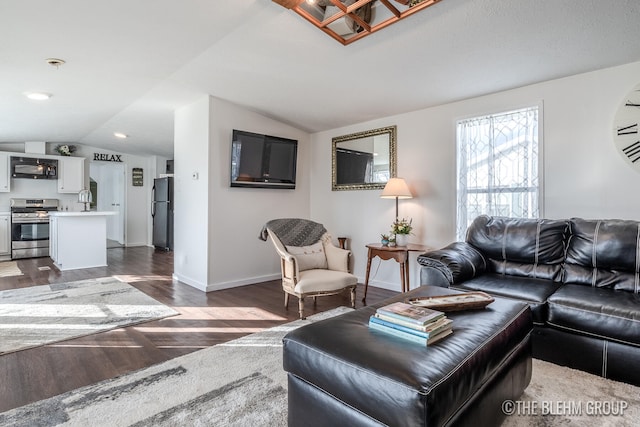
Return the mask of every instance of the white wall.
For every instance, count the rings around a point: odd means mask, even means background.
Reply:
[[[208,257],[209,259],[208,242],[211,237],[209,227],[209,209],[210,137],[210,97],[204,96],[196,102],[176,110],[175,114],[174,141],[175,164],[174,183],[174,277],[183,282],[205,291],[209,278]]]
[[[212,133],[210,151],[210,198],[209,202],[210,222],[209,290],[219,289],[280,278],[279,260],[271,242],[261,242],[257,237],[262,227],[268,220],[283,217],[294,217],[309,218],[310,207],[309,164],[309,134],[300,130],[217,98],[212,98],[212,108],[211,113]],[[296,188],[292,190],[278,189],[230,188],[230,170],[232,129],[243,130],[298,140]]]
[[[177,110],[175,116],[175,159],[174,187],[176,204],[175,212],[174,276],[181,281],[202,290],[209,291],[280,278],[279,260],[271,243],[258,240],[259,231],[268,220],[280,217],[309,217],[309,174],[308,170],[309,134],[217,98],[204,97],[195,103]],[[230,188],[230,153],[233,128],[299,140],[296,190]],[[198,180],[192,177],[198,173]]]
[[[629,167],[618,153],[613,142],[613,117],[623,98],[640,80],[640,62],[546,82],[450,104],[327,131],[312,135],[311,168],[311,217],[325,224],[332,234],[350,236],[355,262],[355,273],[363,282],[366,268],[366,243],[379,241],[379,234],[388,230],[394,216],[395,206],[393,201],[379,198],[380,190],[331,192],[331,137],[392,125],[398,126],[398,176],[405,178],[413,191],[415,199],[400,201],[400,216],[411,217],[416,227],[413,241],[436,247],[444,246],[455,239],[455,205],[456,189],[455,166],[455,123],[457,119],[543,103],[543,118],[544,216],[550,218],[564,218],[568,217],[640,219],[640,198],[635,196],[634,190],[640,183],[640,175]],[[399,291],[399,267],[392,261],[381,262],[374,284]],[[411,287],[418,285],[418,267],[414,255],[411,260]],[[372,265],[372,275],[376,271],[378,259]]]

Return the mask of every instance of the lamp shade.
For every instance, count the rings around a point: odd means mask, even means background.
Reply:
[[[400,178],[390,178],[385,186],[381,195],[379,196],[382,198],[386,198],[409,199],[413,197],[404,179]]]

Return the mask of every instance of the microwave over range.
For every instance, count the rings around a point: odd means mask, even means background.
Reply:
[[[56,159],[12,156],[11,159],[11,177],[14,178],[39,179],[57,179],[58,162]]]

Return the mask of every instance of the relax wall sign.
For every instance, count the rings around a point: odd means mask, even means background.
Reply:
[[[93,160],[96,161],[100,161],[119,162],[123,162],[122,158],[121,157],[122,155],[109,154],[99,153],[94,153]]]

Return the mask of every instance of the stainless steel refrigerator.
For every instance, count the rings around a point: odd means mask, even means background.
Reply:
[[[153,199],[152,206],[153,234],[153,244],[157,249],[168,250],[173,250],[173,177],[155,178],[152,193]]]

